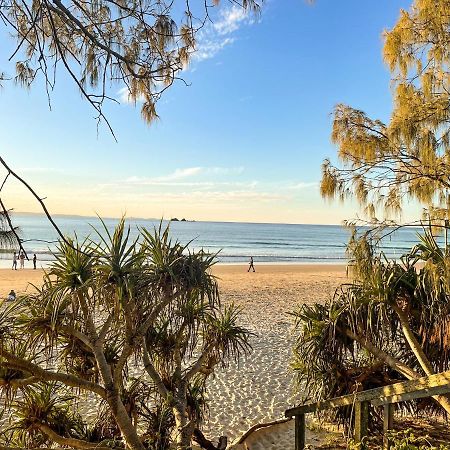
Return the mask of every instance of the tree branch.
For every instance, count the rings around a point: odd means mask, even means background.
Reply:
[[[146,344],[144,339],[142,351],[143,353],[144,368],[147,372],[150,377],[154,382],[161,396],[165,399],[169,398],[169,392],[150,360]]]
[[[86,450],[111,450],[111,447],[103,447],[96,443],[92,443],[82,440],[70,437],[71,438],[61,436],[47,425],[43,423],[40,423],[36,426],[53,441],[60,445],[66,446],[77,449]]]
[[[206,347],[201,355],[197,360],[197,361],[190,366],[187,370],[186,374],[183,376],[184,380],[188,381],[196,374],[200,371],[208,356],[209,356],[209,352],[215,347],[215,343],[212,342]]]
[[[91,382],[70,374],[42,369],[41,367],[27,360],[18,357],[3,349],[0,349],[0,356],[6,359],[7,364],[0,362],[0,366],[4,366],[23,370],[29,373],[43,381],[57,381],[69,386],[89,391],[99,395],[101,398],[106,399],[106,392],[103,387],[95,383]]]

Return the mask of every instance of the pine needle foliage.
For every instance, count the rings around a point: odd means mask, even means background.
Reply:
[[[18,233],[20,230],[16,227],[12,230],[9,225],[7,220],[7,216],[5,212],[0,212],[0,250],[8,250],[12,249],[18,245],[17,238],[15,233]]]
[[[15,41],[16,45],[9,59],[15,66],[16,72],[14,79],[18,85],[28,88],[39,78],[43,79],[48,94],[53,90],[58,74],[65,71],[83,96],[98,113],[98,119],[105,119],[102,108],[105,101],[116,101],[117,91],[122,87],[129,102],[141,105],[141,115],[144,121],[151,123],[157,118],[156,104],[164,92],[177,80],[181,79],[181,71],[186,68],[193,54],[198,48],[197,36],[205,25],[210,22],[213,11],[221,2],[149,0],[145,1],[125,0],[90,0],[82,2],[71,0],[64,2],[60,0],[0,0],[0,17],[2,25]],[[232,6],[242,8],[252,14],[258,14],[261,3],[256,0],[228,1]],[[0,74],[0,81],[7,79],[9,75]]]
[[[333,165],[327,158],[322,167],[321,194],[326,198],[355,198],[370,218],[389,218],[398,215],[407,201],[416,200],[426,208],[425,215],[439,222],[448,220],[450,207],[449,187],[450,159],[450,110],[448,106],[450,99],[450,53],[448,43],[450,39],[450,0],[415,0],[409,11],[402,10],[395,26],[384,34],[384,60],[391,70],[394,87],[394,105],[390,120],[387,124],[369,117],[362,111],[340,103],[334,108],[332,140],[337,146],[340,165]]]

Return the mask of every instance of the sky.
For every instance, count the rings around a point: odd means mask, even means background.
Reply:
[[[127,216],[147,218],[186,218],[192,220],[335,224],[362,214],[355,203],[327,202],[320,197],[321,164],[326,157],[335,160],[336,149],[330,142],[331,114],[336,103],[344,103],[363,110],[372,117],[388,121],[392,107],[390,74],[382,59],[382,33],[396,22],[401,8],[409,8],[412,1],[392,0],[317,0],[311,4],[305,0],[267,0],[259,18],[247,16],[226,0],[222,0],[214,22],[203,33],[199,40],[197,53],[183,76],[188,86],[180,82],[167,91],[158,105],[159,121],[149,126],[141,120],[139,109],[128,102],[121,85],[113,86],[110,92],[122,103],[108,105],[106,112],[117,138],[117,143],[105,125],[96,126],[95,114],[70,80],[61,73],[51,97],[51,110],[41,79],[29,91],[6,81],[0,91],[0,153],[13,170],[24,177],[45,200],[51,213],[110,217]],[[1,198],[16,211],[39,212],[37,203],[18,183],[8,182]],[[2,28],[0,32],[0,72],[14,73],[7,61],[13,49],[13,42]]]

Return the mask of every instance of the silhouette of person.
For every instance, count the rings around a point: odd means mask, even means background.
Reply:
[[[37,258],[35,253],[33,256],[33,268],[36,269],[36,264]]]
[[[17,255],[15,251],[13,255],[12,270],[17,270]]]
[[[25,255],[23,251],[21,251],[19,255],[20,263],[20,268],[23,269],[24,269],[24,265]]]
[[[248,267],[248,272],[250,272],[250,269],[253,269],[253,272],[255,272],[254,261],[253,262],[253,257],[250,257],[249,268]]]

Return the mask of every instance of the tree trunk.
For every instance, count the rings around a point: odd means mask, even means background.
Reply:
[[[217,446],[213,444],[210,440],[206,438],[200,429],[195,428],[193,434],[193,439],[202,449],[207,450],[226,450],[227,446],[227,436],[220,436]]]
[[[407,314],[400,308],[396,305],[393,305],[393,309],[398,315],[404,336],[410,348],[414,354],[417,360],[427,376],[435,374],[435,370],[433,368],[431,363],[423,350],[423,349],[413,332],[409,324],[409,320]],[[432,397],[446,410],[446,412],[450,414],[450,399],[448,395],[441,395]]]
[[[189,419],[187,412],[186,403],[187,403],[185,399],[176,399],[173,407],[173,411],[176,424],[176,450],[191,450],[191,441],[194,429],[194,425]]]
[[[93,443],[70,437],[64,437],[60,435],[47,425],[43,423],[36,425],[44,434],[48,436],[51,441],[60,445],[82,450],[107,450],[109,447],[103,446],[99,443]],[[1,448],[4,449],[3,445]]]
[[[393,308],[399,318],[403,333],[407,342],[409,346],[426,375],[431,375],[435,373],[435,372],[428,358],[425,354],[421,346],[417,340],[413,332],[410,327],[408,318],[407,314],[403,311],[396,305],[392,305]]]
[[[120,398],[119,393],[116,391],[112,393],[108,392],[107,401],[126,444],[127,448],[131,450],[145,450],[145,448],[137,433],[137,431],[133,425],[132,421],[127,412]]]
[[[416,379],[421,377],[421,375],[395,358],[374,346],[370,340],[364,337],[355,334],[349,329],[339,330],[353,340],[357,341],[359,344],[376,357],[398,372],[402,374],[409,379]],[[450,400],[446,396],[440,395],[436,395],[431,397],[450,415]]]
[[[353,340],[357,342],[364,348],[384,363],[403,375],[407,378],[410,379],[420,378],[421,375],[397,359],[386,353],[374,345],[368,338],[353,333],[350,329],[346,328],[341,330],[346,336]]]
[[[90,310],[81,290],[77,291],[77,297],[86,322],[90,340],[93,344],[92,348],[100,374],[107,392],[106,397],[107,402],[126,444],[126,447],[132,450],[146,450],[138,435],[137,431],[133,425],[132,421],[127,412],[120,397],[119,391],[116,386],[120,383],[114,383],[113,373],[110,366],[107,361],[104,352],[102,339],[99,338]]]

